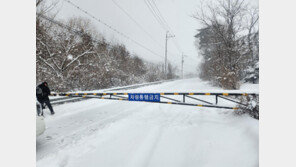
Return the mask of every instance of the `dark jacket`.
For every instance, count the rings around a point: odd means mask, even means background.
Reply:
[[[42,94],[37,94],[37,93],[36,91],[37,100],[41,103],[43,103],[45,101],[49,101],[48,95],[49,97],[50,93],[50,89],[48,87],[46,82],[41,83],[39,86],[38,84],[39,89],[40,87],[42,91]]]

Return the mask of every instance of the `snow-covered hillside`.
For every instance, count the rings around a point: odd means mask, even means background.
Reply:
[[[45,120],[47,128],[43,135],[37,137],[37,166],[44,167],[62,166],[77,167],[85,166],[90,167],[104,166],[113,167],[167,167],[184,167],[213,167],[217,166],[222,167],[252,167],[259,166],[258,148],[258,121],[248,116],[235,116],[232,110],[204,108],[191,106],[185,106],[136,102],[116,101],[96,99],[91,99],[87,100],[55,106],[54,107],[56,114],[51,117],[47,108],[45,111]],[[152,92],[161,91],[165,92],[204,91],[221,91],[221,89],[208,86],[208,84],[198,79],[186,79],[130,90],[130,92]],[[258,85],[242,85],[242,91],[249,91],[258,92]]]

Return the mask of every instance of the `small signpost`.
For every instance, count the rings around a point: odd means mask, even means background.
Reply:
[[[160,102],[160,93],[129,93],[128,96],[128,100],[131,101],[141,101],[156,102]]]

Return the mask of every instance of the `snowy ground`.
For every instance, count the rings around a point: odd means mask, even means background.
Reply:
[[[254,167],[259,166],[258,157],[258,121],[247,116],[235,116],[232,110],[203,108],[199,107],[137,102],[116,101],[96,99],[91,99],[83,101],[54,106],[56,114],[53,116],[49,115],[49,111],[45,109],[45,119],[47,128],[43,135],[37,137],[37,148],[36,152],[37,166],[42,167],[79,167],[83,166],[92,167],[102,166],[107,167],[176,167],[174,166],[183,167],[213,167],[217,166],[222,167]],[[186,79],[130,90],[130,92],[180,92],[221,91],[221,89],[212,87],[198,79]],[[247,92],[258,92],[258,85],[242,85],[242,91]]]

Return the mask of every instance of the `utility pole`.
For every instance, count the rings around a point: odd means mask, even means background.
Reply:
[[[176,37],[174,35],[170,35],[169,32],[169,31],[166,32],[165,45],[165,58],[164,71],[165,79],[167,79],[167,42],[169,38]]]

